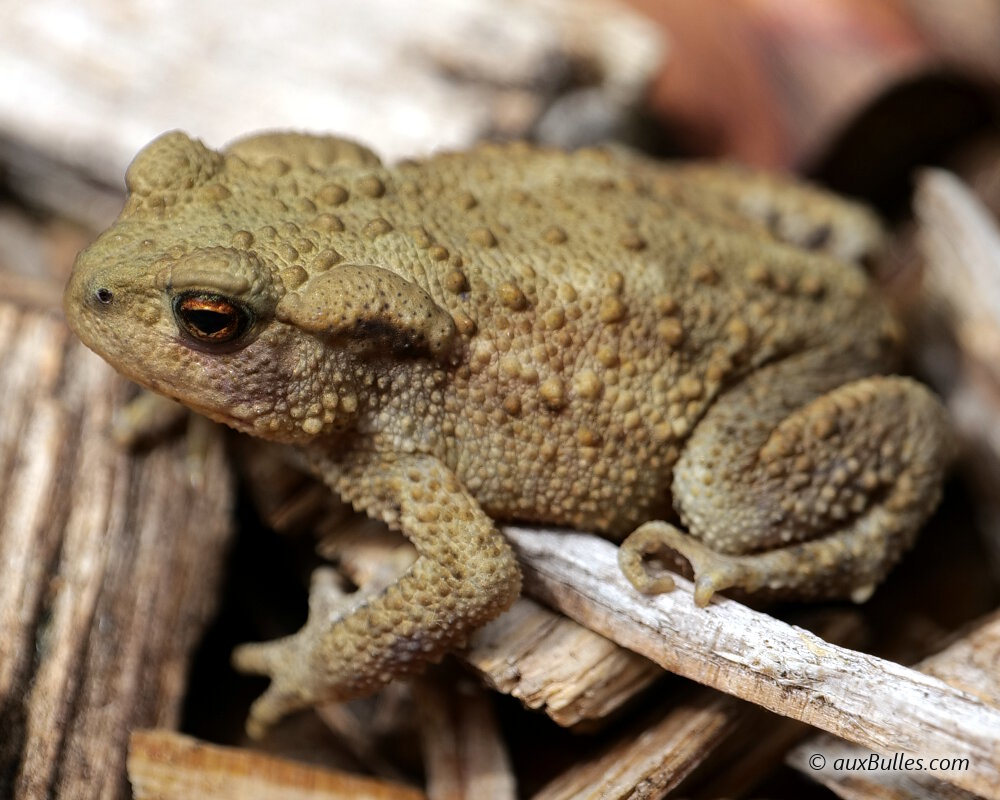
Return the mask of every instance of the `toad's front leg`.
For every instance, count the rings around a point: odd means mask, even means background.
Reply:
[[[511,548],[496,527],[449,469],[432,457],[393,457],[359,456],[348,465],[321,467],[329,484],[360,509],[402,531],[418,550],[418,559],[396,583],[347,613],[314,595],[311,599],[309,620],[304,628],[288,638],[262,644],[244,645],[234,652],[234,664],[242,671],[271,676],[272,682],[265,694],[253,704],[247,730],[256,738],[287,712],[325,702],[346,700],[370,693],[396,677],[412,673],[440,657],[478,627],[507,609],[520,592],[520,573]]]

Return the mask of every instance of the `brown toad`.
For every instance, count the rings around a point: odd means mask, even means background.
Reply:
[[[360,695],[435,658],[511,604],[520,588],[518,564],[493,519],[566,525],[620,539],[642,525],[621,550],[626,575],[643,590],[670,589],[669,580],[648,575],[642,557],[666,547],[693,565],[699,604],[729,586],[804,596],[866,596],[905,549],[937,501],[950,443],[942,408],[927,390],[909,379],[876,375],[891,368],[898,330],[855,262],[878,242],[879,226],[865,210],[791,182],[723,167],[663,165],[623,152],[593,149],[570,154],[518,144],[492,145],[385,168],[369,150],[342,140],[293,134],[259,134],[217,153],[177,132],[147,145],[127,171],[129,197],[119,220],[79,257],[64,300],[70,324],[84,342],[137,382],[246,433],[294,446],[335,493],[409,536],[420,556],[399,582],[347,613],[322,613],[320,597],[304,630],[280,642],[240,648],[238,666],[272,676],[271,687],[253,708],[251,727],[258,731],[294,707]]]

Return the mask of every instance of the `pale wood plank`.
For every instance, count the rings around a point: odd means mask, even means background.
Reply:
[[[920,177],[914,199],[915,210],[920,224],[918,238],[925,260],[925,287],[938,309],[944,311],[964,353],[973,358],[1000,386],[1000,229],[990,213],[959,178],[943,169],[924,170]]]
[[[426,800],[424,793],[407,786],[305,765],[248,750],[241,750],[213,745],[167,730],[142,730],[132,734],[129,748],[128,771],[136,800],[259,800],[278,798],[285,800]]]
[[[211,442],[204,454],[204,483],[192,487],[184,463],[184,442],[176,442],[140,455],[123,452],[108,435],[112,416],[128,389],[109,367],[75,341],[57,316],[0,304],[0,544],[0,796],[18,798],[126,798],[125,753],[128,730],[138,724],[177,725],[190,659],[212,611],[230,526],[232,483],[220,442]]]
[[[338,0],[335,10],[326,3],[297,4],[294,9],[264,0],[207,3],[195,0],[139,4],[38,0],[29,4],[5,4],[0,32],[0,77],[0,138],[0,161],[12,164],[6,179],[35,202],[98,225],[115,201],[93,187],[93,179],[120,188],[125,167],[140,147],[164,131],[180,128],[216,147],[258,129],[294,129],[334,133],[362,140],[389,161],[463,146],[489,136],[525,137],[537,129],[594,141],[609,138],[640,99],[664,51],[659,34],[643,17],[609,0],[574,2],[520,0],[513,14],[508,0],[457,3],[452,0]],[[574,79],[585,64],[583,86]]]
[[[943,170],[926,170],[919,176],[914,201],[917,220],[916,236],[924,278],[914,326],[923,339],[914,350],[921,367],[943,397],[963,445],[961,465],[977,502],[977,517],[983,527],[984,541],[1000,559],[1000,502],[996,488],[1000,482],[1000,322],[1000,228],[993,213],[961,178]]]

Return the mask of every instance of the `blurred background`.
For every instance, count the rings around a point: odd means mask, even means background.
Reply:
[[[762,166],[811,172],[854,192],[889,196],[908,167],[938,158],[991,115],[1000,73],[1000,10],[994,0],[960,0],[945,4],[927,0],[814,0],[808,4],[783,0],[576,0],[346,0],[276,3],[260,0],[208,3],[191,0],[38,0],[27,5],[6,0],[0,5],[0,163],[8,183],[27,197],[88,219],[106,216],[107,208],[71,191],[68,170],[80,181],[118,189],[128,160],[142,145],[167,129],[181,128],[216,147],[253,130],[277,127],[329,132],[362,140],[389,160],[465,145],[480,138],[533,138],[566,147],[616,138],[658,153],[726,156]]]

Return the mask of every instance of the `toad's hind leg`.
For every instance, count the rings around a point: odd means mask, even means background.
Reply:
[[[717,590],[735,587],[751,592],[766,590],[783,597],[849,596],[859,601],[866,598],[912,541],[939,498],[941,481],[953,446],[942,406],[924,386],[903,377],[866,377],[852,380],[851,368],[839,369],[831,361],[823,372],[824,359],[812,353],[764,368],[721,397],[697,426],[674,472],[673,499],[689,535],[661,522],[645,524],[623,543],[620,560],[627,576],[641,591],[669,590],[669,580],[650,576],[642,559],[660,550],[674,551],[690,562],[696,576],[696,601],[703,606]],[[829,390],[838,378],[847,382]]]

